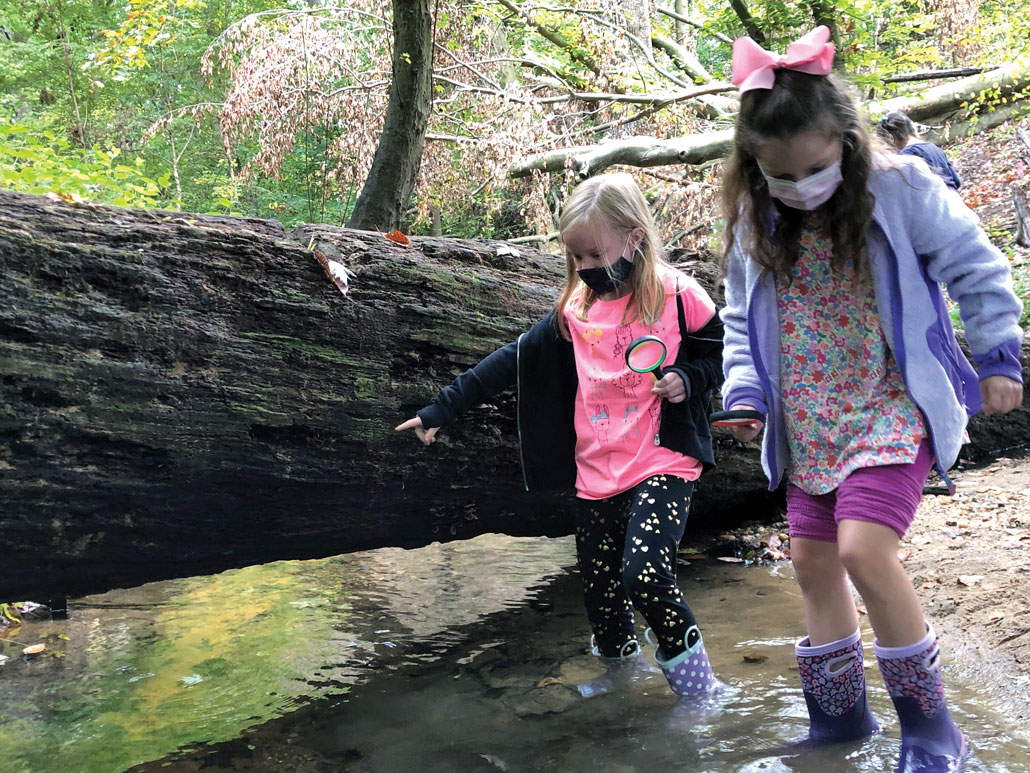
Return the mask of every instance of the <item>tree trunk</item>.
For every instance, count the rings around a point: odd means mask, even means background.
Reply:
[[[1030,247],[1030,205],[1024,192],[1019,188],[1013,185],[1011,188],[1012,198],[1016,216],[1016,231],[1015,240],[1017,244],[1023,247]]]
[[[372,232],[308,225],[288,234],[274,221],[64,204],[47,198],[0,191],[0,402],[0,600],[73,595],[286,558],[312,558],[384,546],[414,547],[495,532],[517,535],[569,534],[569,497],[528,494],[522,484],[512,391],[471,411],[428,448],[393,430],[463,370],[523,331],[552,305],[565,268],[560,257],[505,243],[416,237],[401,247]],[[756,442],[741,447],[722,430],[716,432],[717,469],[700,480],[688,529],[719,528],[774,515],[776,498],[766,490]],[[1030,440],[1029,389],[1022,409],[1006,417],[973,418],[966,458],[978,459]],[[670,259],[712,292],[720,271],[714,261],[675,251]],[[325,276],[314,250],[351,270],[346,298]]]
[[[686,22],[680,19],[675,19],[675,38],[678,43],[693,54],[696,54],[696,48],[694,44],[694,35],[693,28]],[[690,12],[690,0],[675,0],[674,5],[675,12],[681,17],[686,18]]]
[[[349,227],[367,230],[391,230],[402,227],[405,212],[418,174],[431,106],[433,43],[433,21],[429,0],[393,0],[393,20],[394,40],[392,56],[392,76],[388,103],[383,130],[369,173],[348,223]]]
[[[643,53],[649,60],[653,55],[651,40],[650,0],[621,0],[620,4],[625,18],[625,25],[627,32],[637,38],[644,49]]]
[[[519,465],[512,391],[469,413],[429,448],[393,430],[461,372],[526,329],[552,305],[565,268],[559,257],[503,243],[413,237],[406,248],[371,232],[307,225],[288,235],[276,221],[68,205],[48,198],[0,192],[0,394],[0,600],[72,595],[285,558],[311,558],[384,546],[414,547],[491,532],[525,535],[567,535],[569,498],[526,494]],[[702,480],[691,527],[772,512],[753,447],[744,451],[723,436],[719,472]],[[351,271],[347,297],[326,279],[313,249]],[[711,289],[718,269],[709,261],[684,266]]]

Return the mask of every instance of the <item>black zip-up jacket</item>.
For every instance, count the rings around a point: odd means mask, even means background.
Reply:
[[[447,426],[468,409],[487,400],[513,384],[517,385],[517,415],[521,461],[526,489],[533,491],[554,491],[574,488],[576,476],[575,453],[574,404],[578,381],[572,344],[559,333],[556,311],[552,311],[516,341],[495,351],[442,390],[433,403],[416,413],[426,428]],[[700,460],[705,470],[715,465],[708,417],[712,392],[721,385],[723,327],[718,311],[699,331],[687,331],[681,296],[677,295],[681,342],[676,360],[662,369],[679,373],[687,390],[687,399],[675,404],[663,399],[658,436],[659,445]]]

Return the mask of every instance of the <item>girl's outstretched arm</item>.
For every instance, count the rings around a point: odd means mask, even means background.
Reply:
[[[418,412],[416,416],[397,426],[396,431],[415,430],[417,437],[426,445],[431,445],[435,440],[437,430],[450,424],[468,409],[489,399],[517,381],[517,340],[493,352],[472,368],[459,375],[453,383],[443,388],[433,402]]]
[[[399,425],[394,429],[397,431],[404,431],[410,429],[414,429],[417,437],[425,445],[431,445],[435,440],[435,436],[439,427],[424,428],[421,418],[416,416]]]
[[[443,388],[432,403],[417,412],[416,416],[397,426],[396,431],[415,430],[417,436],[427,446],[435,441],[437,430],[450,424],[467,410],[493,397],[517,382],[519,341],[515,341],[493,352],[472,368],[459,375],[453,383]],[[556,317],[554,310],[537,323],[527,337],[535,341],[542,334],[557,334]]]

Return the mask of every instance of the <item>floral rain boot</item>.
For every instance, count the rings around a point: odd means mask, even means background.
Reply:
[[[897,773],[950,773],[959,770],[966,751],[965,738],[951,718],[946,706],[940,670],[940,652],[935,631],[928,623],[926,636],[914,644],[902,647],[882,647],[874,639],[874,647],[885,682],[898,714],[901,728],[901,750]]]
[[[809,739],[815,742],[832,742],[858,739],[879,731],[879,726],[868,708],[860,632],[856,630],[853,634],[839,640],[818,646],[810,646],[807,636],[794,646],[804,695],[808,708],[810,720]]]
[[[645,638],[655,651],[655,660],[663,672],[673,692],[683,696],[695,696],[708,694],[723,690],[726,686],[714,675],[698,626],[688,628],[684,638],[686,649],[678,655],[667,660],[654,639],[650,627],[645,632]]]

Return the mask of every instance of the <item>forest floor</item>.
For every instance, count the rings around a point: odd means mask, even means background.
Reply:
[[[1030,437],[1013,439],[1014,450],[976,467],[961,463],[949,473],[957,488],[956,496],[927,493],[899,551],[928,616],[940,634],[945,660],[958,664],[998,697],[999,707],[1011,712],[1011,716],[1030,719]],[[959,193],[980,218],[993,241],[1010,259],[1017,291],[1026,301],[1030,288],[1030,249],[1015,245],[1015,219],[1010,187],[1016,184],[1030,195],[1030,149],[1021,143],[1012,126],[1006,125],[984,134],[950,143],[944,148],[964,182]],[[731,533],[712,534],[710,543],[696,548],[714,554],[733,552],[746,559],[779,560],[790,555],[786,522],[774,525],[749,523]],[[931,478],[926,492],[940,492],[943,482]],[[1023,120],[1023,128],[1030,131],[1030,120]]]

